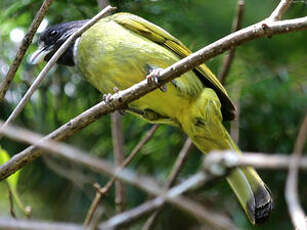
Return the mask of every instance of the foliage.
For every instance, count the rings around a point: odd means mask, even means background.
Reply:
[[[232,95],[241,88],[240,99],[241,110],[240,123],[240,148],[245,151],[281,153],[291,153],[300,124],[307,109],[307,48],[306,43],[307,31],[256,40],[237,48],[235,59],[225,86]],[[82,222],[95,191],[90,184],[96,180],[103,185],[107,178],[66,162],[61,162],[56,159],[43,157],[23,169],[19,179],[18,186],[22,199],[32,206],[34,218]],[[169,0],[115,0],[110,2],[120,10],[135,13],[161,26],[181,40],[192,50],[196,50],[214,41],[230,32],[231,24],[237,1]],[[102,96],[79,75],[78,71],[72,68],[57,66],[49,74],[15,123],[45,135],[78,114],[101,100]],[[162,126],[129,166],[141,173],[145,173],[164,181],[185,139],[184,134],[172,127]],[[17,27],[26,31],[42,2],[31,0],[0,0],[1,13],[0,18],[0,81],[5,74],[16,52],[18,45],[10,40],[10,32]],[[110,119],[107,115],[68,140],[71,144],[107,159],[112,159],[112,145],[110,125]],[[199,191],[194,191],[189,194],[210,207],[229,213],[242,229],[252,229],[225,182],[221,181],[213,186],[203,188]],[[99,10],[96,1],[76,0],[60,0],[53,3],[47,17],[50,24],[92,17]],[[275,198],[275,211],[269,223],[261,227],[265,229],[290,229],[290,222],[283,196],[286,173],[261,172]],[[6,118],[42,68],[31,66],[25,58],[4,102],[0,105],[0,119]],[[129,153],[151,125],[126,114],[123,119],[125,135],[125,154]],[[197,221],[168,206],[159,220],[158,229],[187,229]],[[278,1],[261,1],[252,0],[246,2],[243,25],[248,25],[264,18],[272,11]],[[196,171],[200,163],[201,155],[195,147],[179,177],[184,178]],[[128,186],[127,194],[129,198],[128,206],[132,207],[144,201],[148,197],[134,187]],[[307,15],[307,5],[303,2],[296,2],[285,17],[295,17]],[[12,155],[22,150],[25,146],[3,138],[0,145]],[[206,64],[216,73],[220,70],[223,55],[211,60]],[[9,215],[9,206],[8,199],[0,199],[0,215]],[[109,207],[107,215],[115,214],[112,191],[104,203]],[[300,193],[304,207],[306,204],[307,184],[301,179]],[[7,190],[0,183],[0,197],[7,197]],[[30,55],[37,46],[33,44],[26,55]],[[176,224],[169,226],[169,220]],[[74,180],[82,176],[84,180]]]

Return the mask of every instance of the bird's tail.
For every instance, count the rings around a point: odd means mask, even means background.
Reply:
[[[227,178],[227,180],[237,197],[240,203],[250,220],[254,224],[259,224],[264,222],[269,216],[271,212],[272,208],[273,202],[270,191],[258,174],[252,167],[247,167],[235,168]],[[230,149],[235,150],[238,154],[242,154],[238,148],[233,141],[225,129],[230,145]]]
[[[213,150],[222,150],[231,149],[240,154],[242,154],[222,124],[222,116],[220,110],[220,103],[214,91],[208,88],[203,91],[203,92],[198,99],[191,103],[187,111],[183,112],[178,119],[187,135],[191,138],[193,142],[203,153],[207,153]],[[264,222],[270,215],[272,207],[272,200],[270,191],[253,168],[249,167],[240,167],[233,170],[227,178],[227,180],[248,217],[252,224],[258,224]]]

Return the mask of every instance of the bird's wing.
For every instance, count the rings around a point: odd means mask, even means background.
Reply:
[[[158,26],[142,18],[132,14],[128,13],[118,13],[111,16],[114,21],[128,29],[147,38],[148,39],[161,45],[167,48],[172,51],[181,58],[184,58],[192,53],[188,48],[177,39],[170,34],[166,31]],[[235,108],[230,99],[225,89],[219,81],[215,76],[205,64],[202,64],[197,67],[194,70],[197,75],[207,88],[208,87],[213,88],[216,92],[221,102],[222,106],[222,111],[224,120],[230,120],[234,119],[235,113]]]

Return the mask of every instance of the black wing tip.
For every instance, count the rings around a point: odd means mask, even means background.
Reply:
[[[237,114],[235,109],[229,110],[231,109],[224,109],[222,106],[222,112],[223,120],[226,121],[231,121],[236,119],[236,116]]]

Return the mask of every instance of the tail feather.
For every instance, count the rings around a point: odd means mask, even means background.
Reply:
[[[241,170],[244,175],[245,179],[247,180],[253,195],[249,199],[246,203],[246,209],[243,208],[248,215],[251,222],[255,224],[260,224],[266,221],[266,220],[270,215],[273,206],[273,202],[270,191],[258,174],[252,167],[242,167],[234,170]],[[242,154],[229,135],[225,129],[225,131],[231,144],[230,149],[235,150],[238,154]],[[232,190],[239,189],[240,191],[240,187],[237,187]],[[239,200],[243,195],[237,196]],[[229,181],[229,177],[226,179]]]
[[[187,135],[191,138],[193,142],[203,153],[207,153],[213,150],[219,150],[234,149],[238,154],[242,154],[222,124],[222,116],[220,110],[220,102],[214,91],[209,88],[205,88],[202,93],[190,106],[178,119]],[[249,167],[241,167],[233,170],[227,178],[227,180],[252,224],[258,224],[263,222],[270,216],[273,201],[272,200],[270,191],[253,168]]]
[[[238,168],[235,168],[226,179],[229,184],[237,197],[240,204],[246,213],[250,221],[254,224],[255,224],[254,212],[256,204],[255,199],[251,199],[254,197],[254,193],[249,182],[242,169]]]

